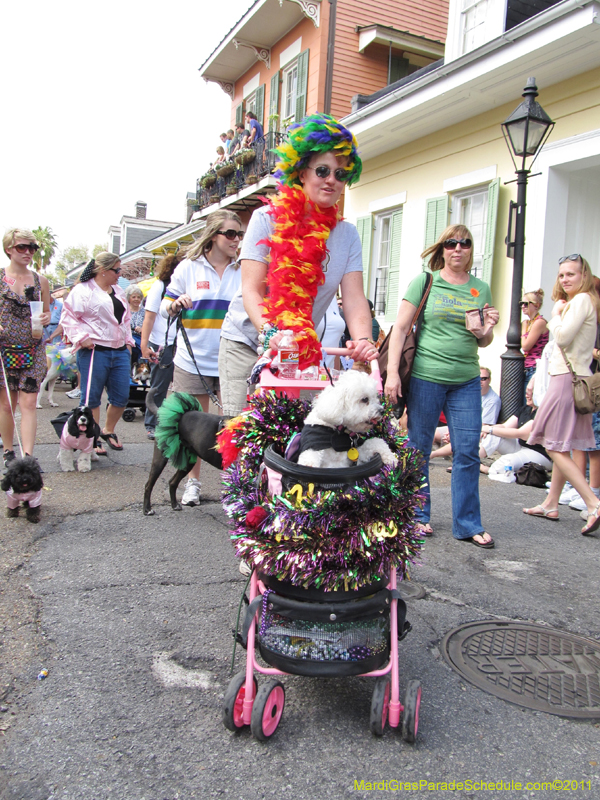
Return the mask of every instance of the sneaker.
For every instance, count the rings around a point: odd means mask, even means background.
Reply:
[[[246,577],[252,574],[252,568],[246,561],[242,560],[239,565],[239,571],[242,575]]]
[[[184,493],[180,504],[188,506],[194,506],[200,503],[200,493],[201,485],[200,481],[194,478],[189,478],[186,485]]]
[[[71,399],[79,399],[81,396],[81,391],[79,387],[67,393],[66,392],[66,396]]]
[[[147,437],[150,441],[155,439],[155,429],[153,428],[146,428]]]
[[[585,502],[581,497],[582,496],[578,495],[569,503],[569,507],[578,511],[582,511],[587,509],[587,506]]]
[[[4,466],[7,467],[16,458],[15,451],[13,450],[5,450],[3,454]]]
[[[574,488],[569,485],[568,488],[566,485],[563,490],[558,501],[560,505],[567,505],[573,500],[579,497],[579,495]]]

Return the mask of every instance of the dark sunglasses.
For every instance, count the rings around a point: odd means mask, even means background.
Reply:
[[[225,231],[217,231],[217,235],[218,234],[225,236],[228,240],[233,241],[237,237],[240,241],[243,239],[244,233],[242,230],[238,231],[233,229],[229,229]]]
[[[583,263],[583,259],[581,255],[579,254],[573,254],[561,257],[558,262],[561,266],[564,262],[569,261],[581,261],[581,263]]]
[[[488,377],[480,377],[480,381],[482,382],[486,382],[487,381],[491,379]]]
[[[309,167],[307,169],[314,169],[317,176],[322,179],[327,178],[331,174],[332,170],[327,165],[321,165],[315,168]],[[340,182],[344,182],[348,180],[349,176],[349,172],[343,168],[336,168],[333,173],[335,178]]]
[[[443,242],[443,248],[446,250],[454,250],[460,243],[461,249],[470,249],[472,246],[472,240],[468,238],[466,239],[456,239],[452,238],[454,239],[449,239]]]
[[[20,243],[14,246],[17,251],[22,254],[28,251],[33,254],[39,250],[39,245],[33,243],[29,244]]]
[[[121,268],[109,268],[109,271],[113,271],[118,275],[122,272]]]
[[[519,304],[521,308],[523,308],[527,307],[530,303],[530,301],[521,301]]]

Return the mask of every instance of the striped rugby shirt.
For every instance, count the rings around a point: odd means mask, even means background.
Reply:
[[[241,286],[241,271],[238,265],[234,262],[227,266],[221,278],[203,255],[193,261],[187,259],[181,262],[174,271],[161,308],[161,315],[166,317],[166,305],[183,294],[190,295],[193,304],[191,309],[183,309],[182,320],[198,367],[204,376],[218,376],[218,357],[221,327],[231,300]],[[189,373],[196,374],[196,369],[179,332],[174,364]]]

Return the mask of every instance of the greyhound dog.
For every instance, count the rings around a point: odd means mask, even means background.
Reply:
[[[199,408],[199,403],[192,396],[181,393],[174,393],[161,405],[152,462],[144,493],[143,510],[144,515],[151,515],[155,513],[151,505],[151,495],[155,484],[170,459],[177,470],[169,482],[169,490],[171,505],[174,510],[182,510],[176,496],[176,491],[181,481],[189,472],[196,460],[195,456],[207,462],[218,469],[223,469],[221,455],[215,448],[217,434],[229,418],[203,412]],[[146,405],[154,415],[159,411],[153,400],[154,389],[151,387],[146,397]]]

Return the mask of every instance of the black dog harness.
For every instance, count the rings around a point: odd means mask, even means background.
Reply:
[[[305,425],[301,432],[300,447],[299,454],[307,450],[321,451],[330,448],[337,452],[342,452],[346,451],[349,461],[354,465],[358,460],[359,454],[356,446],[367,439],[355,433],[349,433],[344,430],[335,429],[322,425]]]

